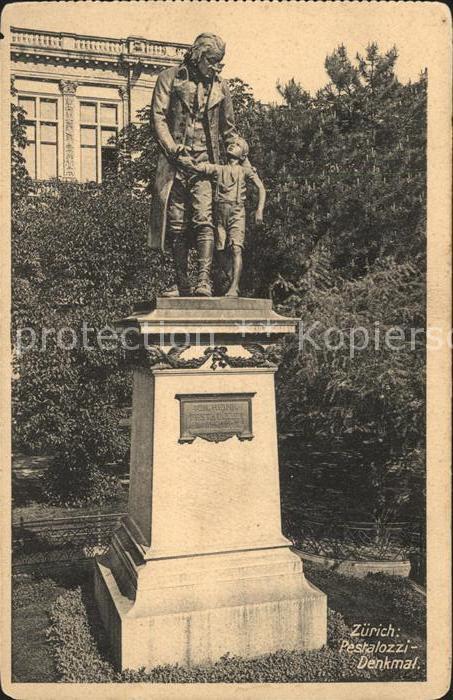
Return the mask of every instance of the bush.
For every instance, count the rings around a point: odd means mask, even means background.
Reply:
[[[338,474],[336,500],[349,499],[352,492],[360,505],[363,519],[383,523],[401,520],[402,509],[410,510],[420,518],[424,512],[425,352],[421,337],[412,345],[411,334],[413,329],[424,329],[425,276],[412,262],[398,263],[394,260],[387,260],[359,279],[350,281],[337,279],[336,285],[321,289],[307,282],[303,289],[293,293],[281,308],[286,313],[303,319],[301,339],[291,338],[286,342],[284,359],[279,372],[277,386],[279,427],[282,432],[296,432],[302,441],[310,442],[313,436],[329,445],[337,444],[356,453],[353,465]],[[394,349],[384,344],[385,333],[393,327],[400,329],[404,336]],[[358,329],[357,344],[361,344],[367,332],[369,339],[366,349],[360,350],[350,345],[351,332]],[[323,334],[333,330],[330,346]],[[380,340],[376,345],[376,322],[379,326]],[[323,473],[319,483],[325,484],[326,477]],[[344,342],[337,346],[342,336]]]
[[[100,469],[88,459],[84,462],[78,461],[72,454],[68,460],[61,460],[58,456],[54,458],[47,472],[46,483],[43,490],[49,504],[69,508],[76,508],[88,506],[102,506],[111,501],[118,498],[122,495],[122,487],[118,478]]]
[[[141,671],[127,671],[120,675],[121,681],[136,682],[226,683],[267,683],[333,682],[376,679],[376,673],[367,670],[357,671],[357,659],[329,648],[319,650],[310,652],[282,651],[250,659],[226,655],[216,663],[209,666],[201,666],[190,669],[166,666],[153,669],[149,672]]]
[[[48,468],[43,490],[51,504],[72,507],[84,505],[100,505],[121,495],[122,487],[117,477],[108,472],[108,465],[128,452],[129,435],[118,429],[119,419],[118,412],[101,407],[94,409],[75,406],[62,426],[61,441],[55,448],[54,457]]]
[[[396,627],[416,629],[417,634],[424,635],[426,623],[426,601],[423,596],[412,587],[410,580],[404,577],[379,573],[369,574],[363,579],[342,574],[330,569],[319,568],[309,562],[304,562],[304,570],[308,579],[316,586],[328,593],[347,590],[350,597],[359,600],[376,601],[376,606],[386,610],[386,618]],[[332,621],[333,625],[341,623]],[[347,618],[347,624],[352,621]]]
[[[102,476],[105,465],[112,462],[122,462],[127,454],[128,442],[119,428],[122,407],[131,405],[131,379],[124,362],[124,351],[109,331],[116,320],[130,314],[135,303],[152,298],[165,283],[171,269],[167,258],[146,248],[146,232],[149,213],[149,198],[138,199],[133,191],[115,182],[107,182],[101,187],[67,183],[47,184],[33,197],[16,199],[13,209],[13,262],[14,276],[12,329],[14,346],[13,419],[15,448],[55,454],[54,464],[48,475],[50,480],[47,491],[53,502],[101,501],[112,491],[113,481]],[[98,343],[97,333],[106,328],[103,347]],[[30,345],[34,333],[36,343]]]
[[[346,623],[342,614],[328,608],[327,625],[327,644],[334,649],[337,649],[341,641],[349,637],[351,629]]]
[[[87,613],[82,600],[81,588],[77,588],[58,597],[52,606],[50,615],[51,623],[47,633],[48,640],[52,643],[57,668],[63,682],[112,682],[115,678],[115,674],[111,666],[100,658],[96,644],[90,631]]]
[[[12,602],[12,609],[15,610],[29,605],[33,605],[38,602],[52,597],[58,589],[57,585],[53,579],[45,578],[38,582],[34,581],[13,581]]]
[[[394,576],[390,576],[380,573],[368,574],[365,580],[371,595],[375,595],[390,602],[394,612],[395,618],[402,621],[406,625],[409,623],[423,630],[426,628],[426,606],[425,602],[421,596],[412,586],[410,581],[406,578]]]
[[[108,662],[102,660],[91,632],[86,609],[83,602],[81,590],[77,588],[62,595],[54,603],[51,610],[51,625],[48,632],[48,638],[53,646],[58,671],[63,682],[130,682],[197,683],[306,682],[331,682],[359,680],[376,680],[380,677],[374,670],[357,670],[357,659],[353,655],[341,653],[335,648],[342,637],[348,635],[348,629],[339,613],[329,611],[329,646],[316,651],[302,652],[284,650],[250,659],[226,655],[216,663],[189,668],[178,666],[161,666],[148,671],[141,669],[136,671],[128,670],[121,673],[115,672]]]

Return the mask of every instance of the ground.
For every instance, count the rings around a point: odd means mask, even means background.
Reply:
[[[56,662],[55,647],[47,638],[55,603],[62,595],[64,601],[79,586],[82,594],[80,615],[87,615],[96,667],[109,668],[113,674],[108,649],[94,602],[92,574],[93,559],[82,563],[56,567],[55,564],[39,572],[15,575],[13,584],[13,679],[17,682],[49,682],[63,680],[61,669]],[[411,639],[422,661],[416,677],[423,678],[425,647],[425,599],[422,588],[415,592],[412,582],[399,577],[376,575],[362,580],[323,569],[307,561],[303,566],[308,579],[327,594],[329,609],[341,614],[348,627],[357,624],[374,626],[391,624],[400,629],[401,639]],[[125,481],[122,496],[101,509],[97,506],[73,509],[53,507],[46,504],[42,491],[42,476],[49,459],[45,457],[27,457],[20,455],[14,460],[13,477],[13,522],[43,518],[47,519],[104,513],[124,512],[127,508],[127,484]],[[213,682],[218,682],[233,671],[239,681],[268,680],[281,681],[279,677],[273,675],[282,665],[286,668],[287,678],[301,682],[307,680],[306,658],[297,654],[290,658],[263,658],[259,660],[228,662],[227,667],[211,668],[201,674],[196,670],[188,680],[194,682],[199,678]],[[317,673],[316,664],[330,664],[330,674],[350,673],[350,666],[344,666],[344,655],[338,655],[339,640],[335,640],[316,661],[313,673]],[[175,670],[163,671],[162,682],[182,682],[185,678],[183,669]],[[66,654],[70,666],[71,650],[67,645]],[[300,510],[300,503],[289,504]],[[159,680],[155,677],[147,677],[142,680]],[[99,680],[95,674],[89,682]],[[317,676],[309,676],[308,680],[317,680]],[[327,652],[332,655],[327,658],[321,656]],[[286,490],[295,493],[288,484]],[[281,496],[285,497],[285,487]]]
[[[73,566],[52,570],[39,576],[23,575],[15,577],[13,592],[13,681],[18,682],[49,682],[68,679],[63,677],[56,661],[55,645],[48,641],[46,633],[52,621],[52,607],[59,596],[66,596],[80,586],[82,604],[88,620],[88,633],[94,640],[95,662],[111,670],[108,647],[93,599],[92,561],[82,566]],[[425,638],[425,597],[412,589],[408,581],[399,577],[370,576],[365,579],[344,576],[331,571],[324,570],[310,563],[305,564],[307,579],[327,593],[329,608],[343,616],[346,624],[351,627],[354,623],[377,625],[392,625],[400,630],[400,640],[411,639],[421,663],[416,677],[421,680],[424,674]],[[246,662],[246,672],[242,667],[239,659],[237,663],[244,675],[239,680],[253,680],[260,669],[261,679],[263,659],[267,671],[262,680],[278,682],[286,679],[277,677],[282,661],[275,665],[275,659],[262,658]],[[305,680],[304,655],[295,653],[282,663],[291,662],[291,680]],[[341,638],[335,638],[326,653],[334,656],[335,664],[333,674],[337,672]],[[203,670],[209,681],[215,682],[221,669],[212,666]],[[403,680],[393,672],[378,676],[375,680]],[[171,668],[163,674],[163,681],[172,679]],[[184,671],[180,669],[175,681],[184,681]],[[340,626],[340,637],[349,636]],[[294,669],[295,662],[299,663],[300,671]],[[272,674],[272,662],[275,666],[275,678]],[[61,643],[57,653],[62,655]],[[74,630],[78,626],[74,616]],[[366,680],[359,675],[356,680]],[[72,620],[70,627],[72,636]]]

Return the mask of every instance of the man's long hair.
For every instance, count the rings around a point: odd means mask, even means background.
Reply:
[[[210,33],[202,33],[196,37],[192,46],[188,50],[185,55],[184,60],[187,64],[189,62],[196,66],[198,63],[201,57],[209,51],[221,60],[225,53],[225,42],[217,35]]]

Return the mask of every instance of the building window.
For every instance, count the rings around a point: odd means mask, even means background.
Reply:
[[[118,130],[118,107],[115,103],[91,102],[80,102],[80,114],[81,178],[82,182],[90,181],[101,182],[109,172],[115,172],[117,167],[117,154],[116,141]]]
[[[57,177],[58,171],[58,104],[56,99],[20,95],[18,101],[19,105],[26,113],[26,125],[27,145],[24,152],[28,173],[34,179],[46,180]]]

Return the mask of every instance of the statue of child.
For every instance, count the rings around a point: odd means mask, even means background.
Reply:
[[[212,178],[215,184],[215,194],[214,198],[216,214],[215,241],[216,256],[220,266],[230,279],[230,286],[225,296],[239,296],[239,286],[242,269],[242,254],[245,237],[245,216],[246,182],[250,181],[257,187],[259,198],[255,218],[257,225],[263,223],[263,215],[266,193],[263,183],[247,158],[249,149],[246,141],[237,136],[227,147],[228,165],[222,165],[207,163],[195,163],[190,157],[182,156],[178,159],[178,167],[188,171],[199,177]]]

